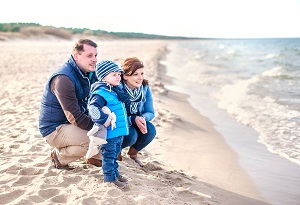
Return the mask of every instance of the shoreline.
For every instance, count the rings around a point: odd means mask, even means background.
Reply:
[[[173,118],[172,122],[166,121],[164,128],[158,127],[157,140],[163,145],[155,145],[153,141],[146,149],[151,151],[157,157],[162,161],[167,162],[169,166],[188,174],[201,181],[239,195],[240,197],[244,197],[250,200],[249,204],[269,203],[261,195],[252,180],[238,163],[238,156],[225,142],[223,138],[215,129],[212,123],[189,104],[186,95],[179,92],[167,90],[163,94],[159,94],[160,104],[169,111]],[[171,77],[167,76],[164,67],[160,67],[159,71],[162,76],[162,81],[166,80],[166,82],[171,83]],[[232,197],[228,197],[224,200],[224,204],[235,204],[237,198],[227,201],[225,201]],[[241,204],[248,204],[244,200]],[[161,133],[162,137],[159,137]]]
[[[237,156],[238,163],[240,167],[248,176],[255,185],[256,189],[265,200],[272,204],[298,204],[300,193],[298,188],[300,185],[300,167],[296,164],[280,156],[269,151],[264,144],[258,142],[259,133],[250,127],[244,125],[236,121],[224,111],[218,109],[217,103],[206,96],[206,90],[199,87],[198,96],[195,95],[184,97],[191,107],[195,108],[195,112],[191,114],[197,113],[208,119],[215,130],[225,142],[225,143]],[[183,83],[185,88],[183,90],[180,86],[180,79],[187,80],[182,77],[174,74],[175,68],[180,70],[180,67],[173,65],[174,69],[170,67],[166,72],[173,76],[176,76],[173,81],[166,86],[169,89],[175,92],[184,93],[184,90],[189,91],[186,87],[187,82]],[[163,61],[164,65],[172,66],[172,63],[168,63],[168,61],[173,62],[177,60],[167,57],[167,61]],[[200,136],[194,136],[201,140]],[[201,170],[195,174],[201,173]],[[182,111],[181,107],[178,111]],[[203,92],[203,95],[199,94]]]

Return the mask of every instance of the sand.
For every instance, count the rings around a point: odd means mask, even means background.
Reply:
[[[138,155],[146,167],[140,167],[125,155],[127,150],[123,150],[124,160],[119,163],[119,172],[129,179],[129,185],[123,190],[103,183],[103,176],[101,168],[84,164],[84,159],[71,163],[75,169],[71,171],[55,169],[51,163],[50,156],[51,147],[44,141],[39,132],[38,127],[39,108],[43,90],[48,77],[69,57],[72,46],[76,39],[69,41],[53,39],[20,40],[16,39],[0,42],[0,132],[1,136],[0,145],[0,204],[136,204],[140,205],[155,204],[244,204],[267,204],[265,199],[261,196],[252,181],[239,165],[237,156],[226,144],[221,136],[215,131],[211,122],[201,115],[189,105],[185,95],[167,90],[164,85],[172,82],[165,74],[165,69],[159,62],[167,53],[166,45],[170,42],[157,40],[112,40],[94,39],[98,44],[99,60],[107,59],[120,61],[127,57],[136,56],[144,61],[146,74],[154,95],[156,117],[153,122],[157,127],[157,136],[152,143]]]

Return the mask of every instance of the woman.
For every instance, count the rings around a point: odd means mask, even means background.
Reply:
[[[141,166],[144,165],[137,159],[138,152],[147,146],[154,138],[156,134],[156,129],[154,125],[150,122],[155,116],[152,96],[150,88],[146,79],[144,79],[144,66],[142,62],[135,57],[125,59],[122,65],[123,71],[121,85],[122,89],[128,94],[130,101],[126,103],[126,108],[128,117],[129,129],[129,135],[125,136],[123,140],[122,147],[123,148],[130,146],[128,153],[127,153],[130,157],[132,159]],[[121,152],[118,157],[119,160],[122,160]]]

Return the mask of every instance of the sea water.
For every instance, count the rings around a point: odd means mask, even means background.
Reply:
[[[259,182],[259,186],[267,192],[271,198],[277,197],[278,204],[288,202],[292,204],[300,198],[299,186],[300,182],[300,38],[288,38],[286,39],[231,39],[180,41],[170,43],[168,47],[169,52],[162,64],[166,65],[167,75],[174,77],[173,84],[169,88],[189,95],[188,101],[203,115],[216,125],[216,129],[224,136],[227,143],[231,146],[239,147],[244,146],[246,160],[242,163]],[[270,155],[266,160],[260,159],[261,153],[251,153],[251,146],[247,153],[245,144],[251,144],[250,141],[258,144],[261,152],[267,151]],[[288,169],[292,173],[287,172],[286,187],[279,178],[285,176],[283,169]],[[259,174],[266,170],[274,179]],[[251,162],[257,165],[256,170],[251,171],[252,167]],[[273,186],[274,184],[282,186],[282,190]],[[267,160],[275,162],[271,166]],[[292,197],[291,201],[283,198]],[[226,129],[229,123],[231,130]],[[231,129],[235,126],[239,129]],[[288,180],[294,181],[289,184]],[[277,167],[273,169],[269,166]]]

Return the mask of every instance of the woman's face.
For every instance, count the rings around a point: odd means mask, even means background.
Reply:
[[[133,75],[130,76],[124,75],[124,79],[126,80],[126,85],[133,90],[133,89],[137,88],[141,86],[144,78],[144,68],[140,68],[136,70],[133,74]]]

